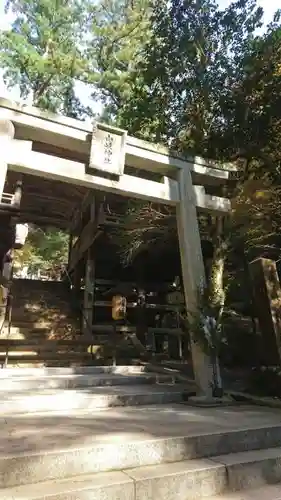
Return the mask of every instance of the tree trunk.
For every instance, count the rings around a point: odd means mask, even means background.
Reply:
[[[225,303],[224,273],[227,248],[227,243],[223,235],[224,223],[224,219],[221,217],[216,219],[215,224],[214,247],[213,256],[210,267],[210,277],[207,290],[208,296],[208,305],[210,310],[209,315],[215,319],[216,323],[213,333],[211,358],[213,366],[213,374],[214,378],[213,395],[220,397],[223,395],[219,363],[220,333],[221,321]]]

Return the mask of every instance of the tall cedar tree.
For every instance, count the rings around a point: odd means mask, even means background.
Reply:
[[[85,47],[85,37],[89,20],[88,1],[70,0],[7,0],[5,6],[7,11],[12,12],[15,18],[11,29],[1,33],[0,41],[2,49],[0,57],[0,64],[4,71],[4,80],[8,87],[19,86],[22,99],[31,99],[33,104],[41,108],[74,116],[80,115],[84,111],[74,92],[74,81],[82,77],[86,65],[84,57]]]

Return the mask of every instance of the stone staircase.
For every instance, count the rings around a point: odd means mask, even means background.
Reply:
[[[12,290],[13,297],[11,325],[10,330],[7,325],[2,328],[0,335],[0,363],[13,367],[70,366],[101,364],[112,364],[112,360],[127,358],[126,362],[139,353],[133,345],[129,346],[125,337],[122,345],[120,337],[115,339],[111,336],[111,342],[103,335],[96,334],[87,338],[81,335],[80,320],[81,313],[79,304],[73,303],[73,297],[65,285],[60,282],[25,280],[18,280],[13,281]]]
[[[99,367],[12,369],[0,370],[0,445],[0,500],[194,500],[199,499],[236,500],[281,500],[281,411],[249,406],[238,406],[219,408],[195,408],[182,403],[185,399],[185,393],[191,388],[178,382],[175,371],[158,374],[148,372],[146,368],[129,366]]]

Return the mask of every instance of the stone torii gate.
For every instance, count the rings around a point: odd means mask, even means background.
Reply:
[[[186,306],[189,311],[197,307],[198,289],[204,285],[205,280],[204,269],[197,215],[197,210],[206,211],[219,215],[226,214],[230,209],[229,199],[208,195],[205,191],[205,186],[224,184],[228,178],[228,171],[198,157],[185,159],[170,155],[168,149],[128,136],[125,131],[102,124],[96,124],[94,128],[89,123],[53,114],[5,100],[0,98],[0,143],[1,147],[0,166],[0,200],[1,200],[8,171],[14,171],[23,175],[28,174],[46,179],[83,186],[91,190],[113,193],[175,206],[176,212]],[[204,395],[211,396],[210,382],[212,378],[210,361],[195,342],[191,342],[193,366],[197,385]],[[146,179],[145,171],[158,174],[158,181]],[[127,168],[139,170],[138,177],[127,173]]]

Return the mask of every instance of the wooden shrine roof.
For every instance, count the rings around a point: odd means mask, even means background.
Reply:
[[[83,187],[45,179],[30,175],[24,174],[20,176],[15,172],[9,171],[7,177],[4,193],[13,193],[15,185],[18,179],[21,179],[23,184],[23,191],[20,209],[20,221],[32,223],[42,226],[53,226],[61,229],[65,229],[69,228],[72,212],[81,202],[87,190]]]

